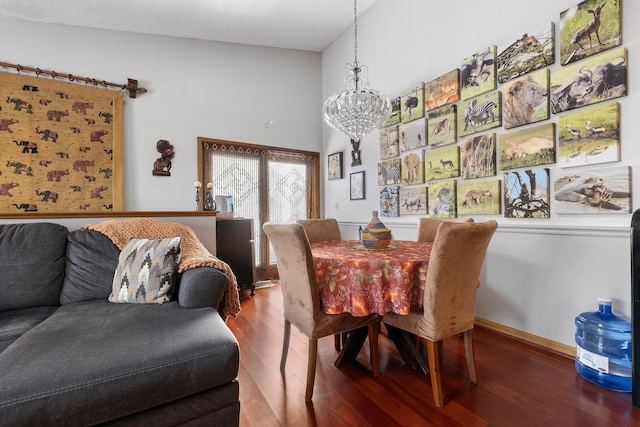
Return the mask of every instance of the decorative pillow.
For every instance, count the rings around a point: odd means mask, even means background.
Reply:
[[[180,258],[181,250],[181,237],[152,240],[148,239],[131,239],[120,253],[118,264],[114,276],[112,290],[109,301],[117,303],[155,303],[160,304],[170,301],[175,275]]]

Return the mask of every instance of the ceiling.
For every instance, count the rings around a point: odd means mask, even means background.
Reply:
[[[321,52],[336,38],[353,23],[353,3],[348,0],[43,0],[0,0],[0,17],[20,19],[29,21],[59,24],[189,38]],[[359,0],[358,5],[359,16],[377,0]]]

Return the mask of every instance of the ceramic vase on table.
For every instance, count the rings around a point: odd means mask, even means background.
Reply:
[[[368,249],[383,249],[389,246],[391,239],[391,230],[386,227],[380,220],[378,216],[378,211],[373,211],[371,221],[367,225],[360,233],[360,238],[363,246]]]

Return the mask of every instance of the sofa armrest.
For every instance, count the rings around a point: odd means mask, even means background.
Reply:
[[[218,309],[220,303],[225,289],[227,279],[225,274],[219,270],[209,267],[196,267],[183,272],[180,279],[178,290],[178,300],[181,307],[189,308],[212,307]]]

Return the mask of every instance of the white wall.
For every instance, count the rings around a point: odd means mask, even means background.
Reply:
[[[552,218],[545,220],[506,219],[501,216],[486,216],[499,220],[500,227],[490,246],[482,277],[483,286],[478,293],[477,316],[563,344],[574,345],[574,318],[579,312],[597,309],[597,296],[611,296],[614,301],[614,311],[630,318],[630,285],[629,234],[630,214],[574,215],[555,215],[552,202]],[[463,58],[491,44],[502,45],[526,32],[554,21],[558,38],[560,12],[576,4],[580,0],[541,0],[534,2],[504,0],[428,2],[421,0],[378,0],[358,21],[359,61],[369,67],[372,87],[394,97],[419,82],[427,82],[459,66]],[[379,158],[378,132],[374,132],[361,141],[363,166],[352,167],[347,160],[344,180],[324,181],[324,216],[338,218],[345,238],[357,238],[357,226],[369,222],[371,210],[378,209],[376,167]],[[628,0],[623,3],[623,45],[628,49],[628,96],[620,99],[622,161],[610,166],[632,166],[632,189],[640,188],[640,147],[635,138],[640,124],[636,116],[640,106],[639,88],[640,28],[635,23],[640,16],[640,3]],[[344,64],[353,60],[353,29],[348,29],[322,54],[322,99],[342,89]],[[325,125],[323,129],[323,155],[343,150],[349,159],[351,147],[347,138]],[[394,238],[415,239],[416,216],[382,219],[394,232]],[[366,201],[350,201],[348,183],[349,173],[366,169]],[[636,194],[631,205],[637,207],[640,197]],[[559,168],[551,166],[552,178]],[[556,62],[550,70],[561,68]],[[557,116],[552,116],[551,121],[557,122]]]
[[[147,88],[149,92],[131,100],[126,95],[124,125],[124,210],[139,211],[193,210],[195,193],[192,187],[197,175],[197,136],[208,137],[258,144],[321,151],[321,55],[317,53],[163,37],[0,19],[0,39],[5,41],[2,51],[2,61],[125,84],[128,78],[138,79],[141,87]],[[166,139],[174,145],[176,153],[170,177],[152,176],[153,161],[160,156],[155,147],[158,139]]]

